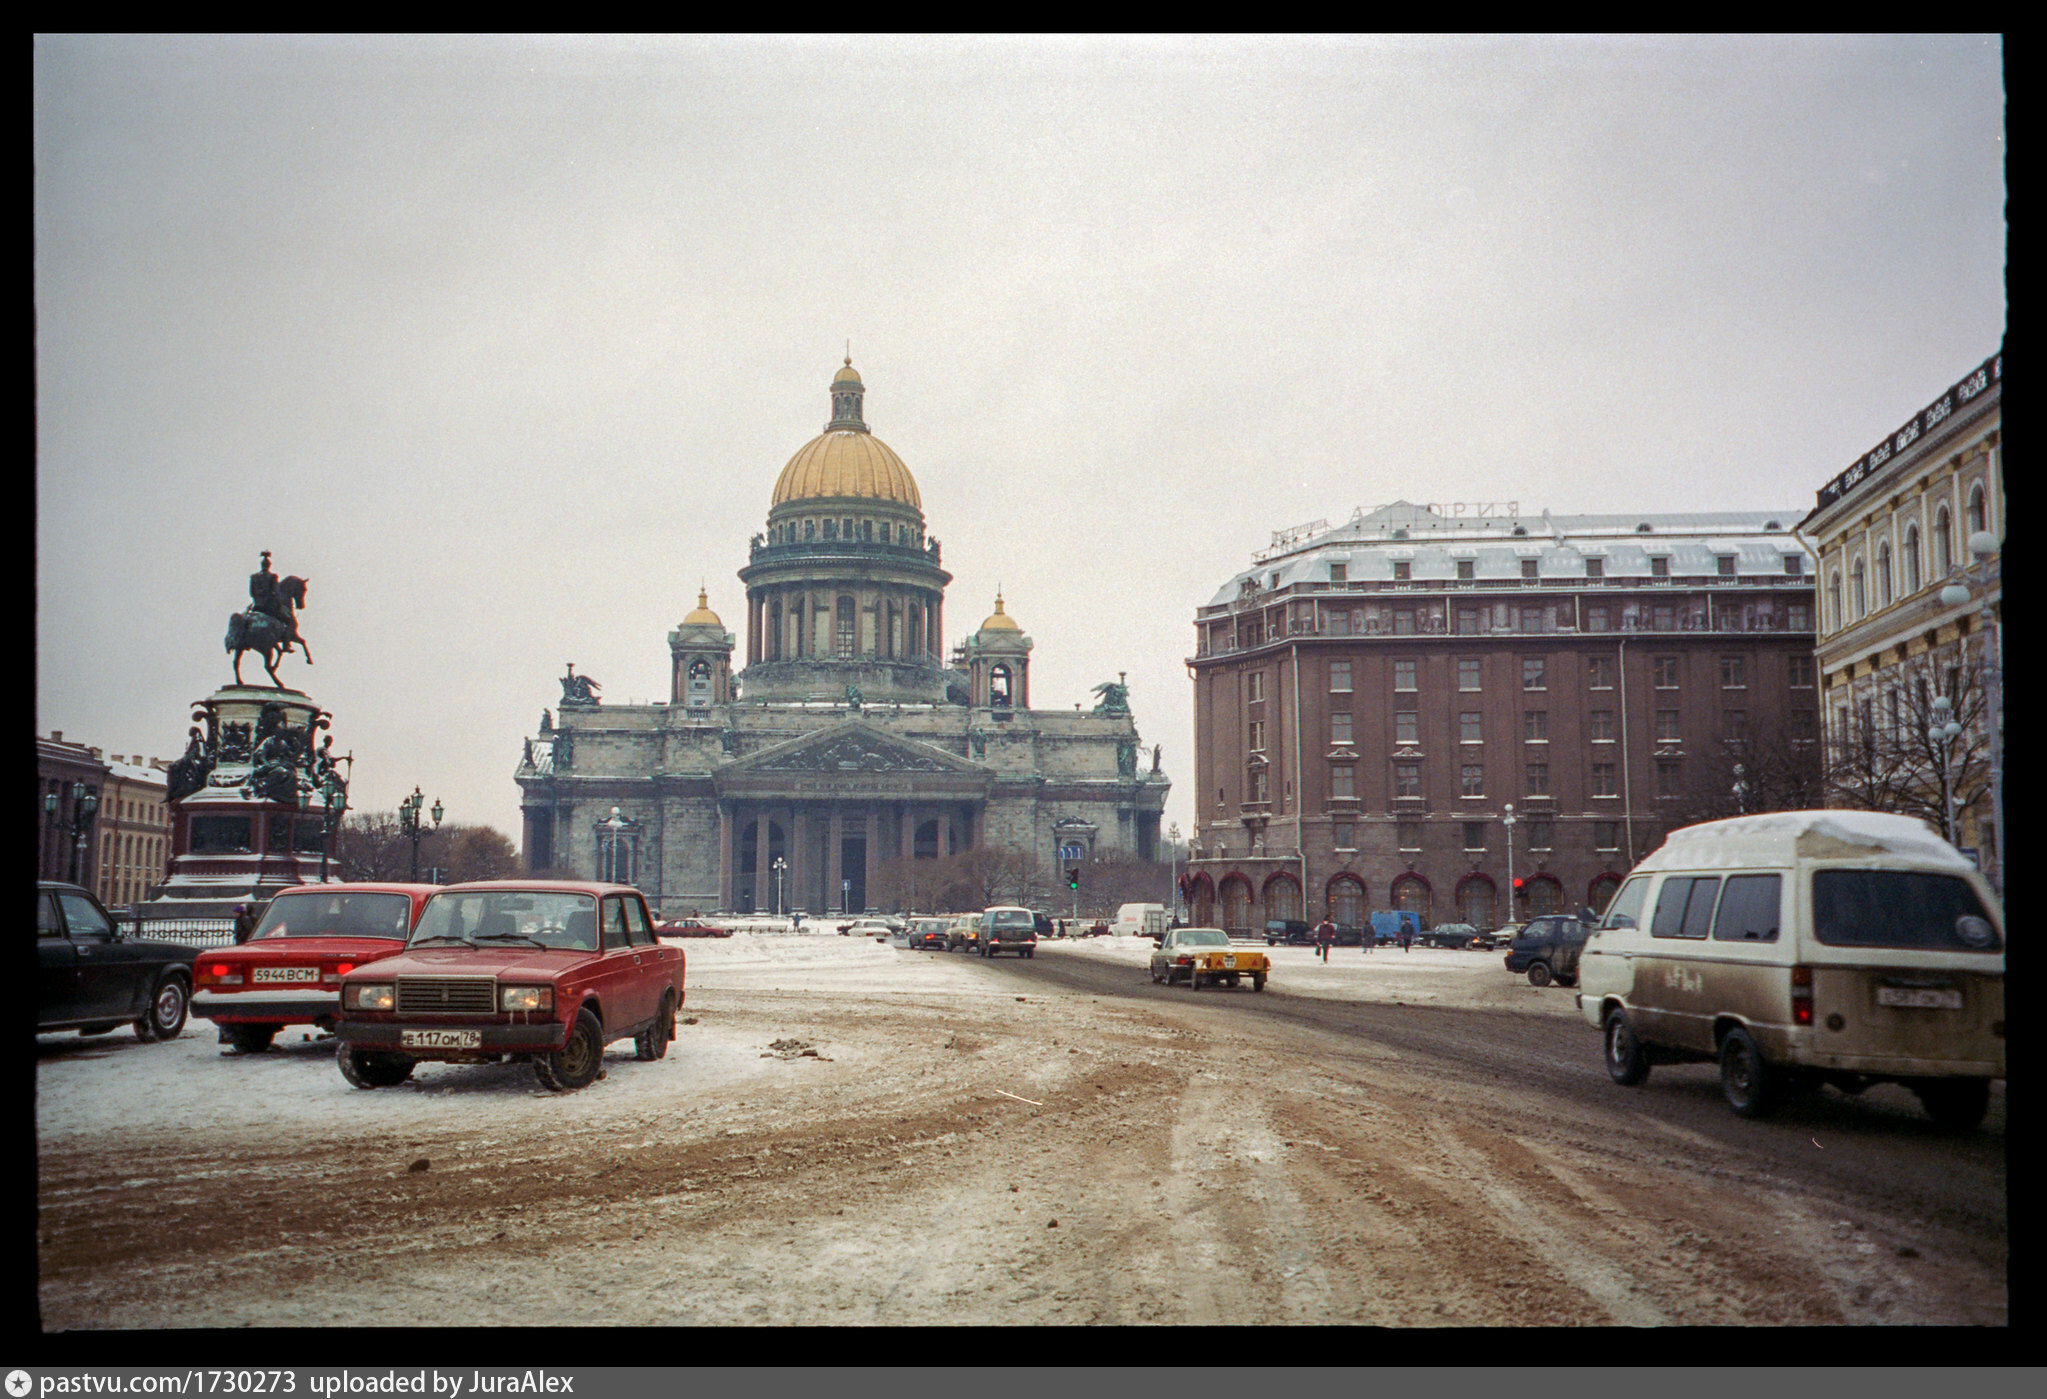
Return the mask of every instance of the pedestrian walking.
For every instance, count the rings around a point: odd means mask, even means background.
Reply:
[[[1404,953],[1410,950],[1413,935],[1408,925],[1403,923],[1399,937],[1399,941],[1401,948]]]
[[[1328,962],[1330,951],[1335,939],[1336,929],[1329,917],[1325,916],[1316,929],[1316,937],[1319,955],[1322,961]]]
[[[256,917],[246,904],[237,904],[234,909],[233,932],[233,942],[239,945],[247,942],[257,923]]]

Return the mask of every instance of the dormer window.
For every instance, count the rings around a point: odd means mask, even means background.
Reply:
[[[1653,577],[1666,578],[1670,576],[1670,561],[1668,557],[1662,556],[1657,556],[1650,559],[1651,574]]]
[[[1458,580],[1475,580],[1475,560],[1458,560],[1456,566]]]
[[[1341,584],[1347,582],[1347,564],[1338,562],[1329,564],[1329,581],[1333,584]]]
[[[1525,580],[1536,580],[1538,576],[1538,561],[1534,559],[1522,559],[1520,563],[1520,576]]]
[[[1601,579],[1604,575],[1604,558],[1589,557],[1585,560],[1586,574],[1587,579]]]
[[[1411,581],[1411,561],[1399,560],[1392,563],[1393,577],[1395,581]]]
[[[1736,560],[1734,556],[1724,556],[1716,556],[1717,575],[1721,577],[1734,577],[1736,572]]]

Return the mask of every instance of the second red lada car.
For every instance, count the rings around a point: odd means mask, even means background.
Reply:
[[[604,1045],[630,1036],[642,1061],[665,1056],[684,995],[684,950],[660,942],[639,890],[614,884],[528,880],[463,884],[443,888],[429,901],[403,953],[351,972],[343,978],[338,1054],[341,1073],[358,1088],[388,1087],[406,1081],[421,1060],[468,1063],[529,1059],[541,1083],[556,1092],[583,1088],[601,1076]]]
[[[200,952],[195,961],[191,1013],[222,1025],[236,1050],[254,1054],[268,1048],[276,1034],[290,1024],[311,1024],[331,1030],[339,1014],[341,977],[356,967],[400,953],[420,913],[437,885],[364,883],[312,885],[286,889],[274,896],[246,944]]]

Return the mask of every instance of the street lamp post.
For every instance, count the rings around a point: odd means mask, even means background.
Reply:
[[[419,846],[428,831],[421,826],[420,814],[424,799],[420,789],[416,786],[414,794],[400,803],[398,811],[402,834],[410,840],[412,846],[411,881],[417,883],[419,879]],[[437,798],[430,811],[432,829],[437,829],[443,820],[444,808]]]
[[[1989,729],[1990,769],[1993,827],[1993,884],[2001,898],[2003,894],[2005,839],[2002,800],[2001,632],[1993,609],[1992,587],[2001,577],[2001,569],[1993,569],[1990,559],[1998,550],[1999,540],[1987,530],[1973,532],[1966,543],[1976,565],[1969,569],[1959,569],[1940,594],[1942,603],[1953,608],[1966,605],[1970,599],[1971,582],[1983,592],[1979,629],[1990,635],[1982,667],[1985,692],[1985,718]]]
[[[1952,702],[1946,695],[1935,695],[1931,701],[1932,717],[1931,735],[1939,746],[1945,837],[1951,845],[1956,843],[1955,798],[1950,764],[1952,743],[1962,732],[1962,726],[1952,718]]]
[[[783,911],[783,880],[788,866],[785,858],[778,856],[773,861],[771,867],[775,876],[775,913],[779,918]]]
[[[97,795],[89,791],[83,782],[74,782],[72,789],[72,806],[70,820],[70,832],[69,883],[79,883],[92,822],[98,806]],[[59,794],[52,792],[45,795],[45,812],[54,819],[60,803]]]
[[[604,832],[606,857],[604,875],[605,882],[614,883],[626,882],[618,878],[618,850],[619,838],[626,826],[619,807],[613,806],[609,818],[600,824],[600,829]]]
[[[1746,778],[1745,767],[1739,762],[1733,765],[1734,780],[1732,794],[1737,806],[1738,815],[1746,815],[1746,800],[1750,790]]]
[[[1514,877],[1514,853],[1513,828],[1515,824],[1514,805],[1510,802],[1504,804],[1503,824],[1505,831],[1507,861],[1509,916],[1506,923],[1514,923],[1518,918],[1517,888]],[[1496,917],[1495,926],[1500,926]]]

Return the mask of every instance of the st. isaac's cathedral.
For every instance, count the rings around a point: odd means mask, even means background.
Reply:
[[[701,595],[669,639],[672,691],[666,704],[606,705],[594,685],[570,672],[558,710],[527,743],[518,770],[528,864],[635,884],[671,916],[691,909],[853,911],[869,907],[877,869],[892,859],[936,859],[985,845],[1029,853],[1053,877],[1060,847],[1153,860],[1169,785],[1153,751],[1146,763],[1120,682],[1098,686],[1094,709],[1031,709],[1030,640],[997,596],[992,614],[945,658],[945,572],[911,471],[863,420],[864,385],[849,360],[830,383],[832,416],[823,433],[796,451],[775,482],[766,524],[739,575],[747,590],[745,667],[734,674],[736,640]]]

